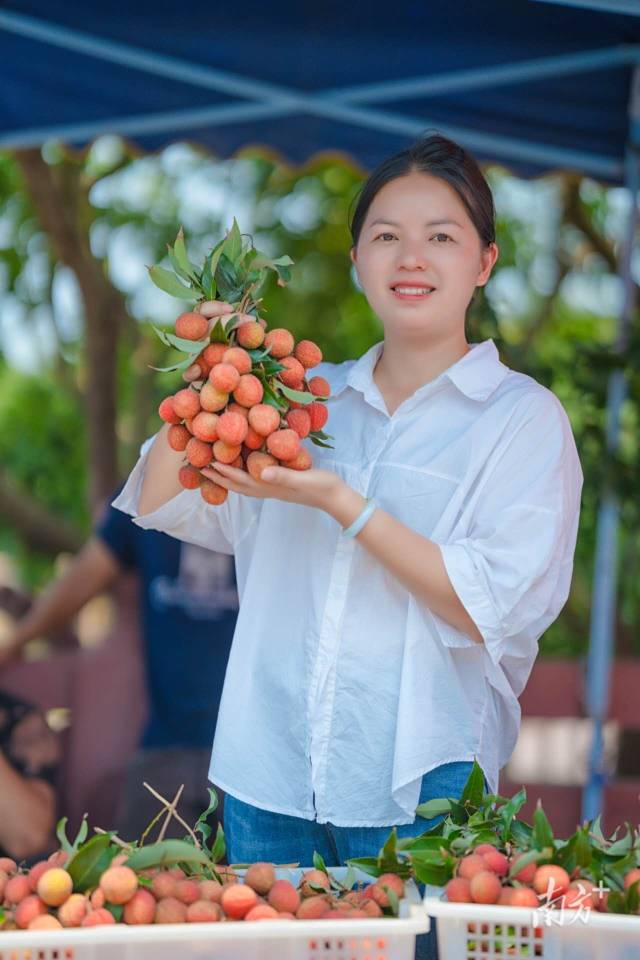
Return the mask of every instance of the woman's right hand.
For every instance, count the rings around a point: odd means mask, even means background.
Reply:
[[[209,333],[218,319],[232,314],[239,317],[241,322],[255,321],[256,317],[246,314],[237,314],[232,305],[224,301],[211,300],[207,301],[203,301],[194,308],[194,312],[201,314],[210,320]],[[201,379],[201,372],[197,362],[186,369],[182,375],[183,379],[188,383],[192,383]]]

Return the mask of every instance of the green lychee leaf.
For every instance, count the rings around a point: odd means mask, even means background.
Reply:
[[[187,368],[193,364],[199,354],[196,353],[173,365],[163,368],[159,368],[149,364],[150,368],[158,372],[173,372]]]
[[[266,360],[261,362],[262,368],[266,376],[271,377],[286,369],[283,365],[274,360]]]
[[[397,895],[393,889],[382,883],[382,888],[387,895],[389,902],[389,907],[392,915],[396,917],[399,915],[399,900]]]
[[[68,817],[63,817],[56,823],[56,836],[60,843],[61,849],[67,853],[71,853],[73,851],[73,847],[66,834],[66,826],[68,822]]]
[[[210,333],[210,343],[229,343],[229,338],[226,332],[225,326],[220,318],[218,318]]]
[[[445,815],[451,812],[452,808],[452,801],[447,798],[435,798],[416,807],[416,815],[426,819],[432,819],[436,817]]]
[[[173,334],[164,331],[152,324],[152,327],[161,341],[166,345],[172,347],[190,355],[198,354],[210,343],[209,336],[198,341],[190,340],[178,337]]]
[[[74,892],[82,892],[97,885],[102,874],[110,865],[117,852],[117,847],[111,843],[112,834],[106,833],[95,836],[82,846],[68,861],[65,868],[72,878]]]
[[[270,349],[268,348],[264,349],[260,347],[260,348],[251,349],[247,350],[247,351],[251,357],[253,363],[255,364],[270,356]]]
[[[157,866],[163,866],[182,862],[208,864],[211,860],[204,851],[190,842],[179,840],[163,840],[134,850],[127,860],[126,865],[137,871]]]
[[[328,871],[324,860],[322,856],[314,850],[312,861],[315,869],[323,872],[328,875]]]
[[[243,250],[242,235],[235,217],[231,228],[227,235],[224,249],[225,255],[234,265],[238,263],[242,256]]]
[[[544,850],[533,849],[519,856],[517,862],[514,862],[510,867],[508,876],[510,880],[518,873],[531,863],[537,863],[546,858]]]
[[[182,272],[191,278],[197,279],[197,269],[191,262],[188,257],[185,244],[183,228],[181,226],[174,242],[173,253],[174,257]]]
[[[287,255],[282,255],[282,256],[272,261],[275,266],[294,266],[294,261]]]
[[[222,825],[218,823],[216,838],[211,851],[211,858],[215,863],[219,863],[224,857],[226,853],[226,841]]]
[[[364,857],[360,858],[350,858],[345,861],[347,866],[361,871],[375,877],[379,876],[382,872],[379,867],[377,857]]]
[[[332,445],[325,442],[319,439],[314,435],[310,433],[309,438],[315,445],[321,447],[321,448],[334,449]]]
[[[208,300],[212,300],[216,298],[216,285],[210,263],[209,259],[207,259],[204,265],[200,281],[204,297]]]
[[[209,268],[213,277],[215,275],[219,261],[224,251],[226,236],[216,244],[207,258]]]
[[[321,440],[330,440],[335,439],[333,436],[326,433],[322,430],[311,431],[310,436],[315,437]]]
[[[461,795],[460,800],[461,804],[478,808],[481,806],[484,793],[484,775],[482,769],[475,759],[472,768]]]
[[[193,289],[184,285],[174,273],[158,266],[150,266],[148,270],[151,279],[156,286],[165,292],[176,298],[186,300],[191,300],[195,299]]]
[[[313,394],[292,389],[283,384],[279,381],[276,381],[276,388],[290,400],[306,405],[308,405],[314,402],[315,398]]]
[[[553,847],[553,831],[539,800],[538,805],[534,813],[533,820],[533,829],[532,840],[535,847],[540,850],[546,847]]]

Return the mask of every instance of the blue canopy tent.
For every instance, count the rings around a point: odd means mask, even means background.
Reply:
[[[632,246],[637,225],[640,178],[640,0],[456,0],[448,4],[410,0],[392,5],[370,0],[365,9],[336,0],[315,3],[281,0],[277,5],[247,0],[238,8],[194,0],[189,2],[139,0],[122,10],[103,2],[81,3],[76,0],[17,0],[0,4],[0,57],[3,79],[0,96],[0,149],[34,147],[53,137],[81,146],[102,133],[118,133],[151,150],[179,137],[197,141],[225,158],[248,144],[266,145],[297,165],[320,151],[343,151],[366,169],[432,127],[460,141],[482,161],[501,162],[525,177],[563,168],[627,187],[634,199],[619,267],[625,291],[616,349],[623,352],[633,312],[635,287],[631,273]],[[613,490],[605,489],[599,514],[588,665],[587,700],[594,731],[589,780],[584,792],[583,815],[592,818],[601,807],[604,780],[602,730],[607,708],[615,613],[618,507]],[[618,369],[609,383],[607,438],[610,451],[616,449],[620,411],[626,395],[626,378]]]

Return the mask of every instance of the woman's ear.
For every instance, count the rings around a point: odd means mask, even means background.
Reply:
[[[496,243],[493,242],[482,248],[481,259],[481,269],[476,282],[476,286],[484,286],[488,282],[493,268],[499,256],[499,249]]]
[[[350,258],[353,264],[357,266],[357,248],[353,245],[350,250]]]

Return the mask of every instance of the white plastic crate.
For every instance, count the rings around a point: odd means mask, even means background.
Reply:
[[[429,930],[429,922],[416,887],[410,882],[400,906],[400,918],[311,921],[274,921],[132,926],[121,924],[99,927],[44,931],[16,931],[0,933],[0,960],[414,960],[415,936]],[[277,870],[278,876],[298,883],[302,870]],[[330,872],[340,880],[344,879],[346,868],[331,868]],[[372,878],[360,874],[358,878],[370,883]]]
[[[536,910],[515,907],[447,902],[432,888],[428,888],[424,902],[428,915],[437,919],[438,950],[439,960],[510,960],[514,958],[539,958],[543,960],[640,960],[640,917],[567,910]]]

